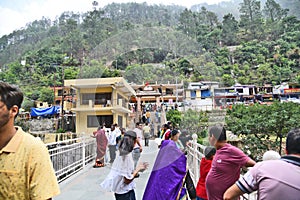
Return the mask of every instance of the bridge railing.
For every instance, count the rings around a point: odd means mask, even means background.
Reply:
[[[187,145],[187,163],[190,174],[195,186],[197,186],[200,174],[200,166],[201,160],[204,155],[204,150],[206,146],[202,145],[197,143],[197,134],[193,134],[192,136],[193,140],[191,142],[190,140],[190,145]],[[245,194],[241,196],[241,199],[244,200],[252,200],[257,199],[257,194],[258,193],[254,192],[250,194]]]
[[[58,182],[61,182],[66,179],[83,169],[86,165],[94,160],[96,155],[96,142],[94,138],[88,137],[82,137],[73,139],[52,143],[45,144],[48,148],[51,160],[52,161],[56,176],[57,176]]]
[[[187,164],[192,178],[195,186],[196,186],[199,179],[200,165],[201,160],[204,155],[203,153],[205,148],[205,146],[197,143],[197,135],[195,134],[192,135],[193,140],[191,142],[190,140],[190,145],[187,145]]]

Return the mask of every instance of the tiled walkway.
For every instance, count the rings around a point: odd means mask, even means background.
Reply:
[[[53,198],[55,200],[115,200],[113,193],[106,192],[101,189],[99,185],[105,178],[110,171],[110,167],[109,165],[103,168],[92,168],[92,165],[89,165],[81,172],[65,181],[60,184],[61,194]],[[140,159],[141,162],[149,162],[149,169],[142,173],[141,173],[139,178],[135,179],[137,186],[135,190],[137,200],[141,200],[152,168],[157,154],[158,150],[157,144],[152,140],[150,141],[149,147],[143,147],[143,152]]]

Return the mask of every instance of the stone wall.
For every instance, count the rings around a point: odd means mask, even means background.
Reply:
[[[29,132],[33,133],[37,132],[42,133],[40,132],[45,132],[50,133],[55,131],[55,124],[57,123],[57,119],[34,119],[30,121],[29,124],[30,127]]]

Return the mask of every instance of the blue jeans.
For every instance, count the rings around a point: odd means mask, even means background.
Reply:
[[[205,200],[205,199],[198,197],[196,197],[196,200]]]

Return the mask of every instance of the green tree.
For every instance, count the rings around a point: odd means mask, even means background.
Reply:
[[[141,84],[143,82],[146,72],[142,66],[140,65],[132,65],[134,66],[129,66],[127,67],[124,75],[125,79],[129,82],[133,82],[137,84]]]
[[[296,16],[294,17],[300,18],[300,12],[299,14],[300,6],[299,1],[297,0],[280,0],[278,1],[282,7],[288,9],[291,16]]]
[[[264,7],[263,12],[268,20],[272,22],[278,21],[287,16],[288,10],[286,9],[282,9],[280,5],[274,0],[267,0],[267,1]]]
[[[39,99],[37,99],[43,102],[49,102],[47,103],[52,104],[54,100],[54,94],[53,90],[47,87],[42,87],[44,88],[40,88],[39,92],[40,93],[39,95]]]
[[[184,58],[180,58],[182,59],[179,59],[177,63],[177,67],[176,67],[179,71],[180,72],[184,74],[185,76],[189,76],[193,70],[194,66],[186,59]]]
[[[79,73],[79,78],[101,78],[103,75],[105,68],[102,64],[97,61],[93,60],[88,64],[84,65]]]
[[[264,7],[263,12],[266,20],[265,21],[265,32],[267,33],[267,37],[271,39],[269,40],[277,40],[284,32],[285,31],[283,26],[282,23],[282,19],[283,19],[287,16],[288,10],[286,9],[282,9],[280,5],[274,0],[267,0],[267,1]]]
[[[169,110],[166,114],[166,116],[167,120],[171,122],[175,128],[178,127],[178,126],[181,122],[181,112],[176,109],[173,109]]]
[[[194,38],[197,34],[196,29],[197,28],[196,13],[194,13],[190,10],[189,9],[185,9],[180,15],[179,22],[179,29],[180,29],[186,34]]]
[[[194,133],[198,135],[198,138],[204,138],[207,136],[205,131],[208,126],[208,113],[206,112],[193,110],[191,109],[186,110],[188,111],[183,112],[182,117],[180,124],[180,129],[185,130],[187,130],[190,135],[194,134]]]
[[[268,149],[278,149],[279,153],[283,152],[282,151],[282,140],[286,135],[289,130],[294,127],[298,127],[300,124],[297,120],[300,116],[300,105],[293,103],[284,103],[276,102],[269,106],[256,104],[252,106],[237,105],[233,106],[232,110],[228,110],[226,118],[226,123],[228,127],[233,133],[242,137],[247,145],[250,146],[250,143],[248,143],[248,137],[253,143],[250,149],[254,149],[252,156],[256,159],[260,157],[259,153],[264,151]],[[258,148],[260,152],[255,152]],[[276,137],[274,141],[273,135]],[[252,139],[255,137],[257,139]]]
[[[68,67],[64,69],[65,80],[66,79],[74,79],[78,78],[79,70],[78,68],[74,67]]]
[[[262,34],[263,30],[262,17],[260,2],[261,1],[253,0],[243,0],[243,2],[239,5],[241,5],[240,10],[240,18],[241,18],[240,22],[240,26],[245,29],[245,30],[246,35],[249,31],[250,33],[250,38],[248,39],[260,38]]]
[[[231,76],[230,74],[223,74],[222,79],[224,86],[230,87],[230,86],[234,85],[235,81]]]
[[[221,35],[222,41],[224,44],[229,46],[238,44],[238,39],[237,35],[238,31],[238,21],[236,21],[235,17],[230,13],[223,17],[222,26],[222,33]]]
[[[28,113],[33,106],[34,108],[34,101],[30,100],[25,98],[23,102],[21,107],[26,111],[28,111]]]

